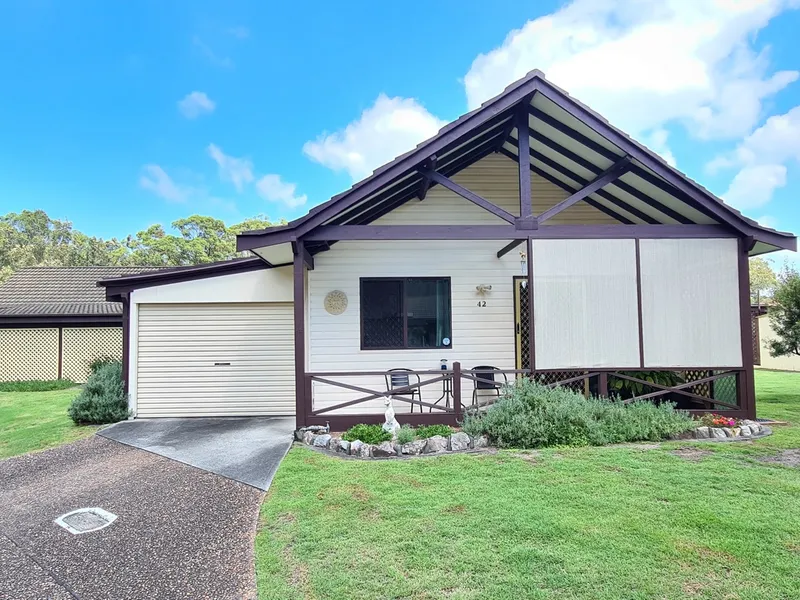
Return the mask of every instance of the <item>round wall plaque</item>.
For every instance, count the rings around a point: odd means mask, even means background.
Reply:
[[[325,311],[332,315],[339,315],[345,312],[348,304],[348,300],[346,294],[339,290],[330,291],[325,297],[324,302]]]

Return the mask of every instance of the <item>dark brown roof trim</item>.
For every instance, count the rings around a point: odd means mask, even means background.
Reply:
[[[30,315],[8,316],[0,316],[0,327],[11,328],[56,327],[92,327],[121,326],[123,321],[121,313],[111,315]]]
[[[106,300],[120,300],[122,296],[136,289],[165,285],[220,276],[261,270],[284,265],[272,265],[258,257],[246,258],[186,267],[178,267],[157,272],[98,281],[96,285],[106,288]]]

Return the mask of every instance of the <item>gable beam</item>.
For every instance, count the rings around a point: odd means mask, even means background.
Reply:
[[[632,220],[591,198],[587,197],[584,201],[589,205],[623,224],[630,225],[636,224]],[[546,171],[531,163],[530,170],[554,185],[571,194],[578,190],[558,179]],[[504,147],[497,152],[517,163],[517,156]]]
[[[430,179],[424,176],[420,184],[420,188],[417,196],[420,201],[424,200],[431,183]],[[437,158],[435,154],[424,162],[425,167],[431,170],[436,170]]]
[[[359,225],[321,226],[304,236],[304,241],[388,240],[515,240],[531,238],[536,239],[631,239],[644,238],[661,239],[737,237],[736,233],[724,226],[716,225],[551,225],[534,230],[521,230],[510,224],[503,225]]]
[[[533,216],[532,209],[530,163],[530,133],[528,111],[529,101],[519,107],[516,113],[515,118],[517,129],[517,135],[520,151],[520,158],[518,162],[520,206],[519,214],[520,228],[533,229],[538,228],[538,220]]]
[[[515,223],[516,216],[499,207],[482,197],[456,183],[447,177],[437,172],[419,166],[418,170],[423,176],[427,177],[436,183],[457,194],[509,223]]]
[[[598,176],[591,182],[571,195],[566,199],[540,214],[537,218],[540,224],[544,222],[571,206],[603,188],[606,185],[613,182],[629,170],[630,160],[628,157],[624,157],[607,170]],[[519,153],[523,153],[523,149],[521,145]]]

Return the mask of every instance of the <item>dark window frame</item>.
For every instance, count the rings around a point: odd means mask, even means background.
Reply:
[[[364,351],[409,350],[417,351],[422,350],[452,350],[453,346],[452,333],[453,335],[452,322],[453,318],[452,311],[452,282],[450,276],[427,276],[423,277],[407,276],[398,276],[396,277],[360,277],[359,282],[359,293],[360,349]],[[406,308],[406,283],[409,280],[438,281],[448,281],[448,327],[451,343],[448,345],[435,348],[429,348],[409,347],[408,342],[408,316]],[[402,282],[401,304],[403,335],[403,346],[372,346],[364,347],[364,312],[363,308],[364,290],[364,283],[380,281]]]

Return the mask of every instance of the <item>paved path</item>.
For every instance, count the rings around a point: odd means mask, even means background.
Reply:
[[[253,486],[263,490],[267,489],[281,461],[291,445],[294,426],[294,418],[259,417],[223,418],[173,418],[124,421],[99,431],[99,435],[155,453]]]
[[[212,599],[219,600],[255,598],[253,544],[262,492],[253,487],[101,437],[94,437],[51,450],[0,461],[0,600],[66,599]],[[99,507],[118,515],[117,520],[102,530],[73,536],[52,521],[66,512],[85,507]]]

